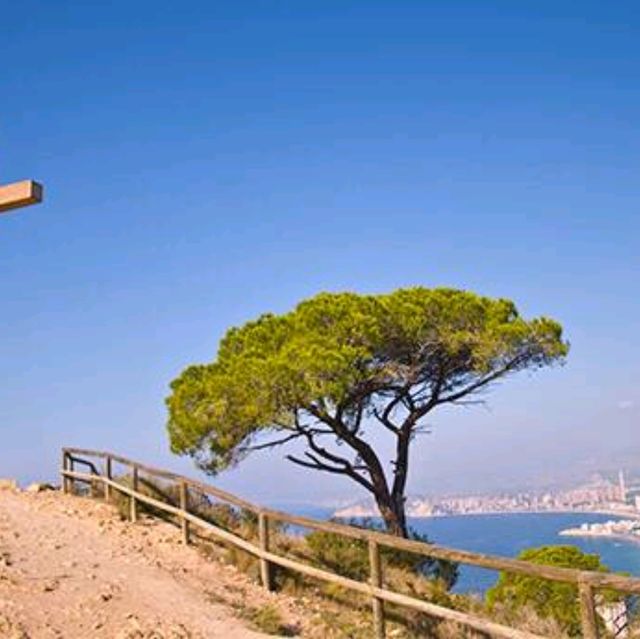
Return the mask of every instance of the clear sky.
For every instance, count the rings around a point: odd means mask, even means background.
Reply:
[[[558,480],[617,465],[640,469],[638,365],[640,320],[638,257],[640,246],[640,7],[634,2],[325,1],[321,2],[54,2],[26,0],[3,5],[0,29],[0,183],[32,176],[47,183],[47,203],[0,218],[1,315],[0,362],[0,476],[53,478],[62,444],[109,448],[149,462],[193,472],[191,462],[171,457],[166,443],[164,402],[170,380],[188,364],[212,359],[224,330],[266,311],[284,312],[302,298],[323,290],[385,291],[407,285],[447,285],[515,299],[524,315],[547,314],[563,322],[573,347],[566,367],[507,382],[492,393],[489,406],[432,416],[433,431],[414,450],[410,493],[476,490]],[[256,458],[216,481],[234,491],[267,502],[359,497],[351,486],[289,465],[277,453]]]

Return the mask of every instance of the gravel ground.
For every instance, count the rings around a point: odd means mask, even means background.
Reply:
[[[277,607],[291,626],[304,626],[303,616],[296,601],[266,592],[231,566],[208,560],[195,549],[181,545],[179,531],[169,524],[145,518],[134,525],[121,520],[113,507],[89,499],[64,495],[57,491],[34,493],[0,490],[0,637],[14,639],[40,638],[97,639],[248,639],[268,636],[248,629],[244,621],[234,617],[234,611],[250,605],[254,608],[267,604]]]

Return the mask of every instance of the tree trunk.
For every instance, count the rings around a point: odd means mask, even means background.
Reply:
[[[388,501],[380,497],[376,497],[378,507],[388,533],[399,537],[408,538],[408,532],[404,507],[404,500],[400,503],[395,502],[390,499]]]

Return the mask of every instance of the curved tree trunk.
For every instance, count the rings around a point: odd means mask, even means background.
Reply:
[[[390,534],[405,538],[408,538],[408,530],[406,520],[406,516],[404,508],[404,500],[400,503],[395,503],[391,500],[388,501],[376,496],[377,505],[386,528],[386,531]]]
[[[405,421],[404,426],[398,433],[395,467],[395,476],[392,486],[381,495],[376,495],[376,500],[387,530],[391,534],[405,538],[409,538],[409,532],[407,526],[405,504],[405,492],[408,473],[409,455],[409,447],[412,427],[417,419],[413,415]]]

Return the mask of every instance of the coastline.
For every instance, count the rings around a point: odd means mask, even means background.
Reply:
[[[412,519],[434,519],[452,517],[485,516],[521,514],[562,514],[601,515],[612,516],[624,519],[629,519],[640,520],[640,512],[633,513],[621,512],[614,510],[600,509],[596,510],[588,509],[540,509],[538,510],[520,510],[498,511],[480,511],[449,513],[443,513],[416,515],[407,514],[407,518]],[[332,516],[339,519],[362,518],[377,518],[381,516],[376,512],[369,512],[364,514],[335,514]]]
[[[408,516],[414,518],[431,518],[446,517],[469,516],[504,515],[519,514],[588,514],[614,516],[619,518],[640,520],[640,512],[636,513],[630,513],[604,509],[598,510],[584,509],[541,509],[539,510],[521,510],[499,511],[479,511],[460,513],[453,513],[426,515],[416,517]]]
[[[640,544],[640,537],[636,535],[628,535],[617,533],[598,533],[587,531],[560,531],[559,535],[569,537],[592,538],[596,538],[618,540],[636,544]]]

